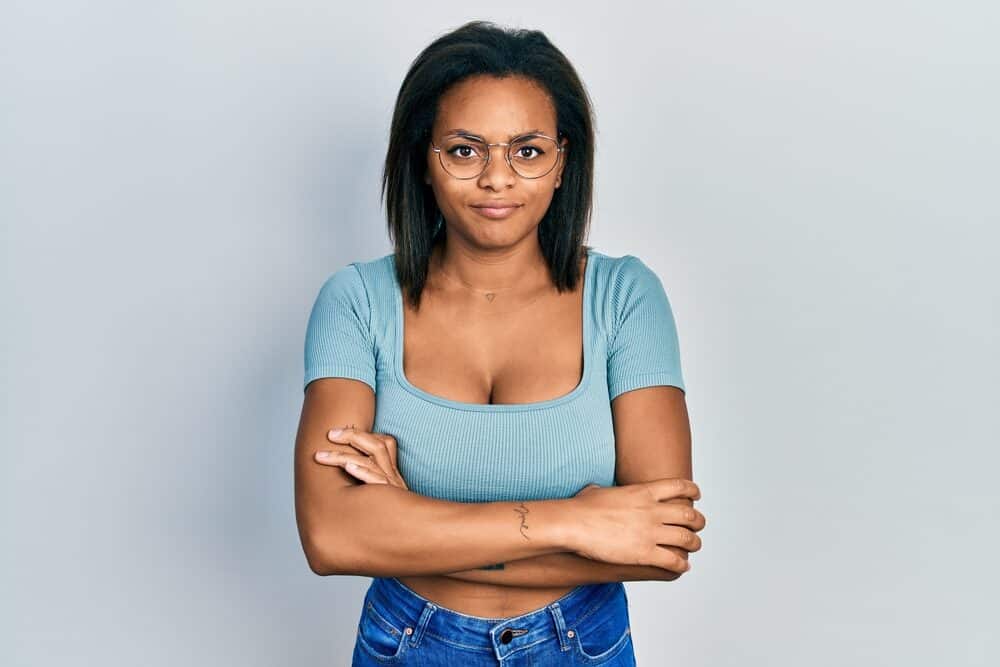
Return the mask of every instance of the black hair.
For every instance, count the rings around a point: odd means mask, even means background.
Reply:
[[[381,186],[394,253],[396,275],[410,302],[417,308],[426,279],[430,256],[438,236],[445,233],[434,194],[424,180],[431,129],[437,116],[439,99],[452,86],[475,75],[519,76],[532,80],[548,93],[556,112],[557,138],[569,140],[560,187],[555,192],[538,229],[539,241],[557,290],[574,289],[580,276],[579,264],[589,246],[583,244],[589,230],[592,208],[594,149],[594,120],[590,97],[570,61],[540,30],[503,28],[489,21],[471,21],[433,40],[412,63],[399,89],[392,120]]]

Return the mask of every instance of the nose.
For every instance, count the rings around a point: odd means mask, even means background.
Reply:
[[[507,145],[493,145],[489,147],[490,158],[478,181],[480,186],[495,189],[507,188],[512,187],[517,178],[517,174],[508,163],[506,157]]]

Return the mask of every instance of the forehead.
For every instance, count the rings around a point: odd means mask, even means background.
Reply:
[[[514,76],[499,78],[491,76],[477,76],[462,81],[448,89],[439,99],[437,116],[434,125],[434,134],[439,135],[459,127],[490,140],[504,140],[513,135],[536,129],[554,136],[556,131],[556,113],[547,92],[537,83],[529,79]]]

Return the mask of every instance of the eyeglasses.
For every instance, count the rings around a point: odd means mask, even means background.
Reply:
[[[443,169],[453,177],[464,180],[479,177],[486,169],[490,161],[492,146],[506,146],[505,159],[509,166],[522,178],[536,179],[546,175],[557,165],[559,154],[566,149],[558,144],[556,139],[542,134],[531,134],[516,138],[510,142],[487,143],[464,135],[449,135],[443,138],[440,147],[431,142],[432,150],[437,153]]]

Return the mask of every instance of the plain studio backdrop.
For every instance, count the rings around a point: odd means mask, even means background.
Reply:
[[[675,309],[693,433],[694,469],[708,523],[691,571],[676,582],[627,582],[638,664],[704,666],[995,665],[1000,658],[997,633],[998,314],[1000,13],[993,2],[824,2],[509,3],[159,2],[90,2],[5,2],[0,17],[0,214],[2,222],[2,378],[0,663],[12,667],[52,665],[344,665],[349,661],[367,577],[316,577],[307,566],[294,524],[292,452],[302,398],[302,352],[308,312],[322,282],[338,267],[391,252],[377,188],[396,92],[414,56],[434,38],[472,18],[543,30],[573,61],[594,100],[597,121],[595,213],[589,242],[608,255],[636,254],[658,273]]]

